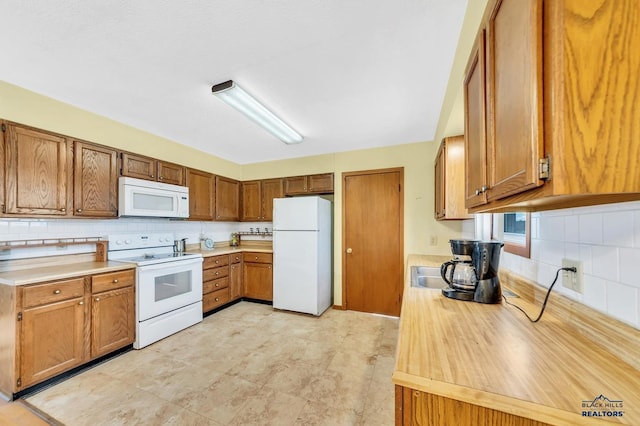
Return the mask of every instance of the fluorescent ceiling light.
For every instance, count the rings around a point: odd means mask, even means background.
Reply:
[[[225,102],[244,114],[253,121],[287,144],[294,144],[302,142],[303,137],[236,84],[231,80],[212,86],[212,93]]]

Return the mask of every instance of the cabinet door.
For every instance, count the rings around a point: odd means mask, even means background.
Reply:
[[[117,217],[117,185],[118,181],[117,154],[115,150],[78,141],[74,141],[74,216],[107,217]]]
[[[215,180],[216,189],[215,190],[215,201],[216,220],[221,221],[238,221],[240,216],[239,214],[240,196],[240,182],[235,180],[216,175]]]
[[[290,177],[284,178],[285,184],[285,195],[289,195],[306,194],[308,191],[308,183],[307,176],[298,176],[294,177]]]
[[[271,301],[273,300],[272,265],[263,263],[255,263],[245,262],[243,265],[243,276],[244,296],[250,298]]]
[[[465,110],[465,141],[466,165],[465,169],[466,179],[466,193],[465,204],[467,208],[486,204],[486,193],[485,189],[487,185],[486,124],[485,81],[485,32],[481,29],[476,40],[465,75],[464,86]]]
[[[491,166],[488,170],[489,174],[487,200],[491,201],[531,189],[544,183],[538,176],[538,162],[544,155],[543,140],[542,103],[543,99],[542,80],[542,0],[503,0],[497,2],[489,18],[486,36],[488,124],[488,156],[491,160]]]
[[[229,280],[230,300],[235,300],[240,298],[243,296],[242,285],[242,263],[232,263],[229,268],[230,268],[229,275]]]
[[[436,159],[434,167],[435,173],[435,218],[438,219],[444,218],[445,214],[445,190],[446,192],[445,183],[445,152],[446,146],[444,140],[440,146]]]
[[[158,161],[157,167],[157,171],[158,181],[169,184],[180,185],[184,185],[185,169],[184,167],[175,164],[162,161]]]
[[[72,173],[70,168],[71,158],[70,144],[66,138],[34,129],[26,128],[9,124],[5,133],[6,179],[6,213],[11,213],[37,215],[67,215],[67,209],[71,204]]]
[[[22,344],[21,349],[20,373],[21,377],[21,389],[42,381],[83,363],[86,357],[84,344],[85,326],[85,313],[84,298],[81,297],[24,310],[21,331]]]
[[[284,186],[283,179],[279,178],[275,179],[262,180],[262,221],[272,222],[273,218],[273,199],[278,198],[284,198]]]
[[[134,342],[135,330],[134,286],[130,286],[110,291],[93,294],[91,305],[91,357],[95,358],[121,348]]]
[[[260,221],[262,218],[262,205],[261,207],[262,198],[261,181],[257,180],[253,181],[247,181],[242,183],[242,212],[241,221]]]
[[[334,193],[334,177],[333,173],[328,173],[326,174],[310,175],[308,178],[309,187],[309,192],[314,193]]]
[[[214,220],[214,177],[212,174],[193,169],[186,168],[186,183],[189,188],[189,219],[196,220]]]
[[[128,153],[121,153],[122,164],[122,168],[121,172],[122,176],[131,177],[148,180],[157,180],[156,175],[156,169],[157,167],[155,159]]]

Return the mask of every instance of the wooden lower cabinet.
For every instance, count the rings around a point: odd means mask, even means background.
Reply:
[[[243,290],[242,281],[242,262],[241,264],[242,257],[239,255],[230,255],[231,260],[232,262],[229,267],[229,284],[230,300],[236,300],[244,296]]]
[[[219,255],[205,258],[203,262],[203,312],[208,312],[229,302],[230,301],[229,290],[229,255]]]
[[[273,285],[272,262],[272,254],[268,253],[246,252],[243,255],[243,277],[244,297],[268,301],[273,301]]]
[[[96,358],[124,347],[134,342],[135,324],[135,269],[125,271],[60,280],[16,287],[0,285],[0,321],[3,333],[3,348],[0,352],[0,392],[9,396]]]
[[[505,425],[520,426],[544,426],[549,424],[534,420],[448,398],[396,385],[395,390],[395,426],[419,426],[423,425],[436,426],[440,425],[445,426],[451,425],[462,426],[501,426]]]

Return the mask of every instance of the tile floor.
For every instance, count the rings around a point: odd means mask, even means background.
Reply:
[[[394,388],[391,382],[398,329],[397,319],[350,311],[328,310],[320,318],[273,310],[271,306],[242,302],[208,317],[201,323],[141,350],[128,352],[27,398],[27,402],[68,426],[85,425],[320,425],[394,425]]]

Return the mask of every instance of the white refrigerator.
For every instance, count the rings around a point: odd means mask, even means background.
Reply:
[[[307,196],[303,197],[274,199],[273,210],[273,308],[305,313],[320,316],[332,303],[332,202],[318,196]]]

